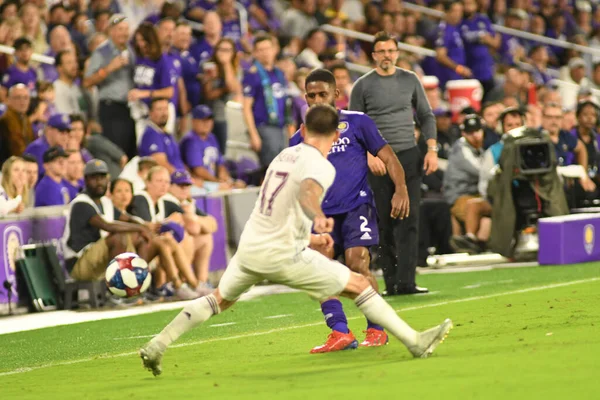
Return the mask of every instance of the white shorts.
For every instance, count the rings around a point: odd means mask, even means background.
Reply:
[[[267,269],[260,271],[241,265],[238,255],[233,256],[219,284],[219,291],[224,299],[230,301],[236,300],[253,285],[266,279],[271,282],[285,285],[292,288],[304,291],[313,298],[320,301],[340,294],[348,284],[351,272],[347,267],[340,263],[329,259],[316,251],[307,248],[301,252],[295,260],[290,260],[289,264],[282,264],[280,268]]]

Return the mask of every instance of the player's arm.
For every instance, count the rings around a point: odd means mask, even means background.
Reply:
[[[391,218],[403,218],[408,217],[410,205],[406,184],[404,170],[396,155],[389,144],[385,144],[379,151],[376,156],[384,162],[389,175],[395,186],[395,192],[392,198],[392,203]]]
[[[313,179],[308,178],[301,182],[298,200],[301,207],[306,216],[314,223],[313,230],[317,233],[328,233],[332,231],[333,225],[333,220],[326,217],[321,208],[320,199],[323,194],[323,187],[318,182]]]

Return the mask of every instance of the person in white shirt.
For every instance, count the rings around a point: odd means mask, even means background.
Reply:
[[[157,161],[150,157],[134,157],[124,168],[119,177],[129,181],[133,184],[134,194],[136,194],[144,190],[146,186],[146,180],[149,170],[158,165]]]
[[[27,183],[27,178],[25,170],[25,161],[20,157],[12,156],[5,161],[2,167],[2,176],[0,190],[0,216],[4,216],[8,214],[18,214],[22,212],[29,203],[29,189]]]
[[[78,70],[79,70],[77,58],[75,52],[69,50],[65,51],[60,51],[55,58],[55,63],[59,77],[53,84],[55,92],[55,105],[58,112],[66,114],[79,114],[85,111],[88,111],[85,105],[85,99],[82,90],[75,82],[78,76]]]
[[[265,279],[305,291],[314,299],[321,300],[342,294],[353,299],[360,310],[372,321],[384,327],[402,342],[415,357],[427,357],[444,339],[452,327],[452,322],[448,319],[440,325],[421,333],[414,330],[399,317],[394,310],[371,286],[367,278],[309,248],[310,245],[334,245],[330,233],[333,228],[334,220],[325,216],[321,208],[321,203],[325,194],[334,181],[335,169],[326,156],[339,138],[338,130],[339,118],[337,111],[329,105],[316,105],[309,109],[302,131],[305,143],[282,150],[270,165],[253,211],[242,234],[238,250],[230,262],[215,292],[189,303],[182,311],[162,332],[141,348],[139,353],[145,367],[156,376],[162,372],[161,361],[166,348],[183,334],[233,305],[240,296],[253,285]],[[311,236],[311,227],[316,234]]]

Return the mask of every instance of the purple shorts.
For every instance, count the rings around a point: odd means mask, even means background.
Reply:
[[[331,234],[335,244],[335,249],[336,255],[352,247],[368,247],[379,244],[379,235],[377,221],[377,215],[375,207],[370,204],[366,203],[346,213],[327,216],[334,219],[334,228]]]

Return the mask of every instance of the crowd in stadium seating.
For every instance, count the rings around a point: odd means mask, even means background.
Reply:
[[[304,78],[312,68],[329,68],[334,74],[341,94],[336,103],[339,109],[347,108],[356,64],[370,66],[370,43],[321,29],[326,24],[372,34],[384,30],[397,36],[404,43],[435,50],[435,58],[403,51],[397,66],[414,71],[421,79],[437,120],[440,158],[448,160],[448,168],[423,178],[424,197],[421,222],[421,265],[430,246],[441,252],[452,251],[448,244],[474,252],[483,251],[486,237],[481,219],[491,213],[482,190],[481,166],[505,133],[521,125],[547,130],[553,140],[560,165],[580,164],[588,173],[567,185],[571,207],[592,204],[598,197],[600,155],[596,136],[600,82],[600,56],[494,31],[495,24],[600,50],[600,5],[595,1],[573,0],[416,0],[417,4],[445,13],[441,19],[405,8],[401,0],[293,0],[289,2],[254,0],[197,0],[183,3],[168,1],[160,5],[146,4],[135,13],[126,2],[103,0],[50,2],[6,0],[0,4],[0,44],[15,48],[13,55],[0,53],[0,113],[0,162],[2,166],[1,215],[19,213],[28,207],[68,204],[84,186],[84,166],[90,159],[104,160],[115,183],[108,192],[117,208],[126,212],[145,187],[150,194],[153,168],[162,167],[166,184],[161,190],[183,200],[191,198],[190,187],[197,193],[230,190],[248,185],[226,159],[228,124],[226,110],[228,101],[240,103],[250,145],[264,168],[287,144],[287,139],[299,128],[307,107],[304,97]],[[482,110],[465,108],[456,120],[443,91],[448,80],[479,79],[484,91]],[[207,235],[216,229],[211,221],[196,224],[185,251],[196,267],[196,281],[206,282]],[[34,52],[52,58],[53,64],[31,59]]]

